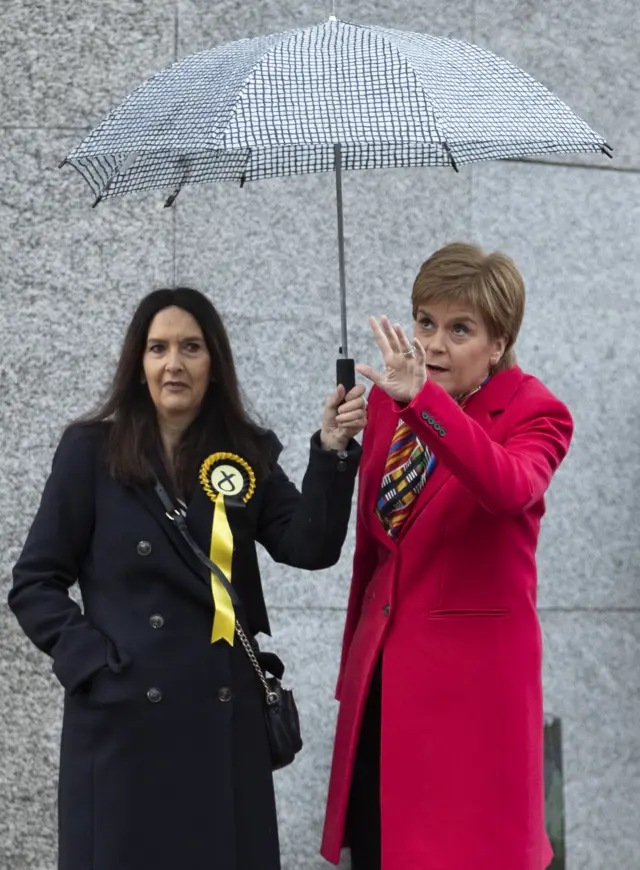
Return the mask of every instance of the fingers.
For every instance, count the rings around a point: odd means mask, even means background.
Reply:
[[[344,398],[344,402],[348,403],[354,400],[359,399],[364,395],[366,391],[366,387],[361,384],[356,384],[352,389]]]
[[[370,318],[370,323],[373,334],[380,349],[386,359],[390,351],[391,354],[406,352],[412,349],[412,344],[399,324],[392,325],[388,317],[384,314],[380,319],[380,323],[373,317]]]
[[[327,407],[338,410],[347,404],[347,410],[352,410],[358,407],[364,407],[364,401],[362,398],[367,388],[363,385],[356,385],[345,397],[345,389],[344,385],[338,385],[337,389],[326,400]]]
[[[354,422],[365,414],[366,407],[364,402],[358,406],[349,408],[350,407],[341,406],[338,411],[337,419],[339,423],[346,422]]]
[[[352,399],[357,398],[364,395],[366,391],[365,385],[361,384],[356,384],[348,394],[345,398],[348,401]]]
[[[384,358],[386,358],[393,353],[392,349],[390,345],[387,333],[381,325],[377,322],[376,318],[372,316],[369,320],[370,325],[373,335]],[[388,320],[384,315],[381,319],[381,324],[386,320],[388,325]]]
[[[357,364],[355,367],[357,372],[376,385],[380,386],[385,376],[368,365],[362,364]]]
[[[426,354],[422,345],[417,338],[414,338],[412,345],[415,352],[415,358],[417,363],[423,366],[426,366]]]
[[[340,428],[358,428],[356,427],[364,428],[367,419],[365,409],[346,414],[338,414],[337,423]]]
[[[399,345],[399,351],[405,355],[414,350],[413,346],[411,342],[400,325],[396,324],[394,327],[394,331]]]
[[[361,406],[350,410],[345,410],[344,405],[339,409],[336,421],[338,426],[342,429],[362,429],[366,425],[367,415],[367,410],[366,405],[363,401]]]
[[[390,348],[395,353],[400,352],[400,345],[396,329],[400,329],[402,331],[399,325],[393,327],[387,316],[382,316],[380,320],[382,330],[386,338]]]
[[[343,385],[338,385],[337,389],[327,398],[326,403],[327,408],[329,408],[333,410],[337,410],[343,400],[345,396],[345,389]]]
[[[366,404],[364,398],[360,398],[347,402],[343,402],[338,409],[338,415],[348,414],[355,411],[359,411],[365,408]]]
[[[338,423],[342,425],[344,423],[358,423],[365,417],[366,402],[364,398],[365,389],[364,385],[356,385],[349,393],[338,409]]]

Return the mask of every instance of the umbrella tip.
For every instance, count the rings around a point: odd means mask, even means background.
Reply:
[[[103,197],[102,195],[99,195],[94,202],[92,206],[92,208],[96,208],[99,204],[102,201]]]
[[[443,144],[443,148],[448,156],[451,165],[455,172],[458,173],[459,169],[456,161],[452,153],[448,143],[445,141],[441,144]]]
[[[602,153],[606,155],[608,157],[612,159],[613,159],[613,150],[611,146],[607,143],[606,142],[602,145],[601,149]]]
[[[62,169],[67,163],[68,162],[67,158],[65,158],[59,163],[58,168],[58,169]]]

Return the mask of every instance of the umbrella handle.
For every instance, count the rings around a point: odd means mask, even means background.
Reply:
[[[337,380],[337,385],[343,385],[347,394],[355,385],[355,363],[353,359],[345,358],[338,358],[336,362]]]

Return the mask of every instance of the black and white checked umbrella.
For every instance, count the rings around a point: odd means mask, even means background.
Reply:
[[[395,167],[448,166],[456,169],[471,161],[524,157],[543,153],[602,152],[611,156],[608,144],[545,87],[507,61],[472,44],[435,36],[343,22],[332,16],[325,24],[257,38],[244,39],[184,58],[146,81],[117,106],[64,161],[81,172],[96,196],[95,204],[108,197],[159,188],[170,191],[169,206],[185,184],[231,180],[241,183],[271,177],[313,172],[336,171],[343,358],[348,358],[347,343],[341,176],[343,170]]]

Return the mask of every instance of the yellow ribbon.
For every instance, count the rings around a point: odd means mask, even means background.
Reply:
[[[233,535],[228,521],[223,494],[217,494],[214,501],[214,513],[211,537],[210,556],[211,561],[218,565],[228,581],[232,581]],[[233,605],[229,593],[215,574],[211,571],[211,585],[215,608],[211,639],[212,643],[224,638],[232,647],[234,642],[235,616]]]
[[[219,566],[229,583],[232,583],[232,567],[234,543],[232,531],[228,519],[224,498],[225,494],[241,498],[245,504],[252,496],[256,486],[255,474],[249,464],[243,458],[231,453],[216,453],[206,459],[200,468],[200,480],[204,490],[214,504],[214,509],[210,548],[210,559]],[[212,644],[222,639],[233,647],[235,634],[235,616],[233,604],[229,593],[216,575],[211,572],[211,586],[214,605],[214,614],[211,639]],[[233,477],[234,473],[241,476],[237,486]]]

